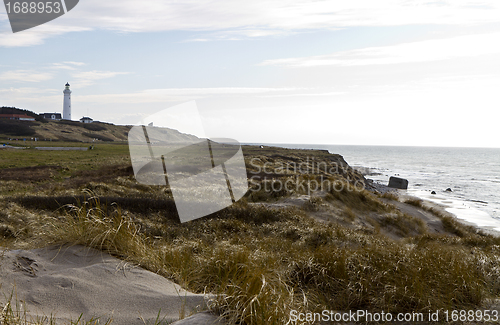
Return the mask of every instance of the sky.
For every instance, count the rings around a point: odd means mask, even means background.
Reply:
[[[81,0],[76,7],[58,19],[22,32],[12,33],[5,7],[0,7],[0,106],[12,106],[38,112],[62,112],[64,84],[71,83],[73,119],[89,116],[96,120],[123,125],[137,124],[170,107],[196,100],[212,134],[235,139],[243,143],[271,143],[429,146],[500,147],[499,125],[500,119],[500,2],[492,0],[470,1],[466,0],[438,1],[426,0],[378,1],[278,0],[141,0]]]

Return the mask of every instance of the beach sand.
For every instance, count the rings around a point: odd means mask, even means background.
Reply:
[[[186,317],[206,308],[208,297],[201,294],[194,294],[184,290],[179,286],[159,275],[127,263],[100,251],[82,246],[60,247],[51,246],[46,248],[29,250],[14,250],[4,251],[0,260],[1,304],[5,304],[7,298],[13,293],[13,301],[22,302],[22,309],[28,310],[28,318],[47,317],[53,316],[57,320],[56,324],[68,324],[70,320],[76,321],[81,313],[86,321],[93,317],[99,317],[102,324],[109,318],[113,319],[113,324],[138,324],[153,323],[160,312],[161,318],[171,321]]]
[[[439,210],[441,214],[450,216],[462,224],[476,228],[484,233],[499,237],[500,237],[500,221],[491,217],[487,213],[471,208],[456,200],[450,200],[450,199],[438,194],[435,195],[421,191],[417,192],[413,191],[408,192],[404,190],[396,190],[401,201],[412,199],[417,199],[422,200],[424,207],[431,208]]]
[[[418,217],[426,221],[431,229],[436,223],[435,219],[429,225],[429,221],[434,218],[429,219],[429,215],[425,213],[423,209],[418,209],[407,204],[401,203],[409,200],[421,200],[425,209],[431,209],[439,210],[442,215],[446,215],[452,217],[459,222],[465,225],[474,227],[483,232],[500,238],[500,220],[493,218],[485,212],[472,208],[461,201],[446,196],[441,193],[431,194],[431,191],[414,190],[410,189],[406,190],[391,188],[386,185],[368,178],[366,189],[372,192],[377,192],[381,194],[391,192],[398,196],[400,202],[387,202],[395,205],[403,212],[413,216]]]
[[[438,233],[443,233],[445,232],[442,226],[440,219],[426,210],[431,209],[437,210],[443,215],[451,217],[464,225],[471,226],[482,232],[496,237],[500,237],[500,231],[498,227],[498,220],[494,219],[481,211],[465,207],[457,207],[459,203],[451,201],[438,195],[433,195],[429,193],[424,193],[417,195],[412,191],[390,188],[382,184],[377,184],[376,190],[381,193],[390,192],[396,194],[399,198],[399,202],[386,200],[385,201],[394,205],[401,211],[412,216],[417,217],[426,222],[431,231],[434,230]],[[409,204],[403,203],[408,200],[416,200],[421,200],[425,209],[419,208]]]

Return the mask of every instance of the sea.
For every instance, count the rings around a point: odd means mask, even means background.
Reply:
[[[407,194],[437,203],[458,218],[482,228],[500,231],[500,148],[477,148],[431,147],[385,146],[331,145],[318,145],[268,144],[270,145],[288,148],[315,149],[325,149],[332,153],[341,154],[349,165],[364,172],[366,177],[384,185],[388,184],[390,176],[397,176],[409,180]],[[437,194],[430,194],[433,190]]]

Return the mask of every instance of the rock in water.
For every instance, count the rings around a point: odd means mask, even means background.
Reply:
[[[452,192],[452,189],[450,188],[448,188],[444,191],[448,192]]]
[[[389,182],[388,187],[400,189],[405,189],[405,191],[408,187],[408,180],[402,178],[391,176],[389,180]]]
[[[437,193],[434,191],[432,191],[431,194],[435,195]]]

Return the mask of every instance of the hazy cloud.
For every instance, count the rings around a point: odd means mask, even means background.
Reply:
[[[159,89],[149,89],[134,93],[122,94],[111,94],[95,95],[81,96],[79,101],[86,102],[111,103],[125,103],[129,104],[134,103],[138,104],[145,103],[163,103],[179,101],[186,101],[214,95],[220,96],[231,95],[256,95],[261,94],[261,95],[274,93],[279,94],[284,94],[297,91],[297,88],[226,88],[223,87],[219,88],[181,88]]]
[[[65,61],[61,63],[53,63],[51,67],[56,69],[71,70],[76,70],[78,66],[79,67],[85,65],[85,63],[81,62]]]
[[[188,31],[214,31],[207,37],[196,37],[191,40],[234,39],[275,36],[301,30],[331,29],[355,26],[390,26],[420,24],[482,24],[500,22],[500,4],[496,1],[468,1],[464,0],[431,2],[424,0],[410,0],[406,1],[384,0],[319,1],[307,0],[261,0],[247,1],[217,0],[213,1],[197,0],[172,1],[146,0],[140,2],[129,0],[87,0],[81,2],[74,10],[54,21],[24,32],[15,34],[5,32],[0,35],[0,46],[26,46],[40,44],[46,38],[67,32],[96,29],[114,30],[122,32],[143,32],[181,30]]]
[[[306,57],[269,60],[264,61],[259,65],[270,65],[294,68],[301,67],[330,66],[349,66],[372,65],[405,63],[435,61],[463,57],[471,57],[483,55],[500,53],[500,44],[498,40],[500,37],[500,33],[491,33],[487,34],[469,35],[444,39],[430,40],[379,47],[372,47],[354,50],[336,52],[328,55],[323,55]]]
[[[27,70],[14,70],[12,71],[7,71],[0,74],[0,80],[3,81],[26,82],[39,82],[48,80],[53,79],[53,75],[51,73],[35,72]]]
[[[321,1],[305,0],[258,0],[242,2],[236,2],[232,0],[219,0],[213,1],[195,0],[173,1],[146,0],[140,2],[129,0],[109,0],[105,2],[96,0],[88,0],[81,3],[78,10],[73,11],[73,18],[82,22],[92,22],[96,27],[126,31],[196,30],[222,30],[229,29],[231,33],[240,32],[248,35],[248,30],[254,31],[257,36],[276,30],[318,29],[353,26],[373,26],[406,25],[416,23],[443,24],[483,23],[500,21],[499,4],[495,1],[468,1],[462,0],[433,2],[425,0],[412,0],[406,1],[384,0]]]
[[[60,90],[52,89],[46,89],[30,87],[21,87],[17,88],[12,87],[8,88],[0,88],[0,93],[7,95],[11,95],[22,96],[26,97],[28,95],[32,95],[47,94],[55,92],[60,92]]]
[[[4,26],[0,31],[0,47],[23,47],[43,44],[45,39],[70,32],[86,31],[91,30],[91,28],[75,26],[68,26],[58,25],[55,23],[49,22],[49,23],[41,25],[31,29],[18,33],[13,34],[7,22]]]
[[[85,63],[83,62],[68,61],[64,61],[63,63],[72,65],[81,66],[85,65]]]
[[[86,71],[76,72],[72,74],[73,79],[73,83],[77,85],[77,88],[88,86],[94,84],[95,81],[105,79],[112,78],[119,75],[125,75],[130,73],[128,72],[123,72],[101,71],[93,70],[91,71]]]

